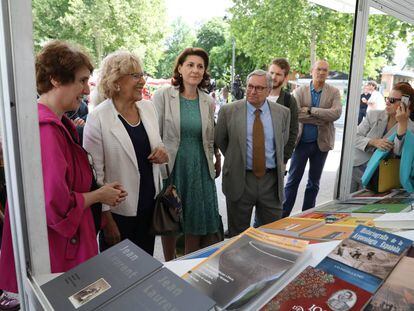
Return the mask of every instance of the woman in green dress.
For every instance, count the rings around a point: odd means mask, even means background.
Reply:
[[[220,230],[221,220],[218,210],[218,204],[215,183],[214,179],[220,175],[221,166],[219,151],[214,149],[214,115],[215,107],[214,100],[202,90],[209,85],[210,76],[207,70],[209,62],[208,54],[201,48],[187,48],[176,59],[171,86],[161,89],[154,94],[153,101],[159,116],[160,133],[164,144],[169,154],[169,166],[173,183],[176,185],[183,204],[184,215],[183,232],[185,236],[185,254],[189,253],[217,242],[217,234]],[[176,236],[162,236],[165,261],[172,260],[175,256]],[[213,163],[213,154],[216,159]]]

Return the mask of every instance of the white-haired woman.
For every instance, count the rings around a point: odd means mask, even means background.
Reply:
[[[84,147],[92,156],[97,175],[98,182],[103,183],[107,180],[119,180],[129,194],[126,200],[116,208],[111,210],[104,205],[103,211],[106,222],[101,239],[101,250],[117,243],[127,238],[152,255],[154,248],[154,236],[150,234],[150,227],[156,196],[160,189],[161,181],[160,169],[159,164],[168,162],[168,156],[160,137],[156,110],[151,102],[142,100],[142,91],[145,84],[144,74],[140,59],[135,55],[126,51],[117,51],[107,56],[104,60],[100,73],[99,88],[106,99],[95,108],[89,116],[84,131]]]

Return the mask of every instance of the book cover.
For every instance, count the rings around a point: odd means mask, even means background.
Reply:
[[[160,270],[118,297],[114,300],[99,308],[99,310],[105,311],[122,310],[148,310],[155,311],[176,310],[185,311],[202,310],[206,311],[214,308],[215,302],[210,298],[200,292],[166,268]]]
[[[369,311],[395,310],[402,311],[410,311],[414,310],[414,276],[414,258],[406,256],[401,259],[401,260],[384,283],[374,296],[366,310]]]
[[[396,194],[391,191],[387,191],[382,193],[377,193],[373,191],[367,189],[363,189],[359,191],[352,194],[352,197],[357,198],[383,198],[393,196],[391,195]]]
[[[306,248],[308,242],[286,237],[282,237],[263,232],[254,228],[250,228],[229,242],[223,247],[184,275],[183,278],[193,286],[213,299],[221,309],[242,307],[249,303],[253,298],[259,298],[261,294],[279,280],[295,263]]]
[[[337,203],[329,203],[317,208],[316,212],[333,212],[342,213],[344,209],[345,210],[352,208],[356,209],[359,208],[368,203],[360,204],[352,204],[341,202]]]
[[[381,228],[403,229],[414,229],[414,211],[410,211],[412,212],[402,213],[390,213],[384,214],[374,219],[375,226]]]
[[[340,203],[345,204],[354,204],[361,205],[372,204],[376,203],[381,199],[379,198],[365,198],[363,197],[359,198],[352,197],[350,198],[340,201]]]
[[[348,239],[341,242],[317,267],[369,292],[374,293],[411,245],[412,241],[384,231],[375,228],[359,225]]]
[[[374,218],[370,217],[362,217],[364,216],[359,217],[355,217],[351,216],[353,217],[349,217],[343,220],[338,221],[336,224],[339,225],[346,225],[355,226],[355,227],[359,225],[374,226]]]
[[[311,212],[300,216],[300,218],[323,219],[326,223],[334,223],[342,219],[349,217],[350,215],[346,213],[323,212],[321,212],[315,211],[317,212]]]
[[[343,225],[331,224],[326,224],[322,226],[305,232],[300,235],[300,237],[308,239],[325,240],[341,240],[346,238],[351,235],[355,228],[354,226]]]
[[[309,266],[271,300],[259,310],[264,311],[285,311],[324,310],[359,311],[365,306],[372,295],[368,292],[342,280],[339,278],[322,270],[314,268]]]
[[[411,205],[403,204],[381,204],[377,203],[375,204],[370,204],[363,206],[358,209],[354,210],[353,213],[382,213],[380,214],[389,213],[396,213],[403,212],[411,210]]]
[[[41,286],[43,291],[53,307],[57,310],[93,310],[97,308],[106,301],[120,293],[162,267],[162,264],[144,251],[128,240],[125,240],[52,280]]]
[[[310,219],[291,217],[288,217],[281,219],[272,223],[265,225],[259,228],[266,232],[275,233],[286,235],[298,236],[301,232],[320,226],[324,224],[324,220],[320,219]]]
[[[377,204],[404,204],[408,206],[412,206],[414,202],[414,200],[413,198],[403,197],[397,197],[396,196],[389,198],[385,198],[378,201]]]

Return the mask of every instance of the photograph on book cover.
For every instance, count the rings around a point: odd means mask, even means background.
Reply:
[[[398,260],[399,256],[365,244],[354,241],[350,239],[347,239],[340,243],[328,257],[354,268],[376,276],[382,279],[385,278]]]
[[[71,296],[70,295],[69,299],[73,306],[77,309],[79,308],[100,295],[112,287],[102,278],[100,278],[100,279],[96,281],[85,287]]]
[[[246,234],[244,234],[232,243],[218,252],[201,264],[190,271],[184,277],[188,282],[215,300],[219,308],[231,310],[240,308],[246,304],[255,296],[259,294],[269,286],[275,282],[287,271],[294,265],[300,254],[299,252],[291,251],[289,249],[280,247]],[[297,240],[285,238],[286,241],[297,241]],[[266,233],[259,233],[264,236]],[[304,241],[298,241],[299,244]]]
[[[414,310],[414,278],[409,276],[414,276],[414,258],[407,257],[403,257],[391,274],[375,295],[367,309],[369,311],[391,310],[406,311]]]

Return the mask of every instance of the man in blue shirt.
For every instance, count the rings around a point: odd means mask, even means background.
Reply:
[[[261,70],[255,70],[247,76],[246,99],[236,101],[221,108],[215,130],[215,142],[225,157],[223,167],[222,188],[226,197],[229,231],[230,236],[237,235],[249,227],[253,208],[255,205],[258,224],[262,225],[278,220],[282,215],[283,187],[283,179],[284,149],[289,137],[290,110],[283,106],[266,100],[272,88],[272,78],[268,72]]]
[[[298,115],[299,125],[299,133],[296,147],[291,159],[288,180],[285,187],[285,200],[283,204],[283,216],[289,216],[294,205],[296,198],[299,185],[304,173],[306,166],[309,160],[309,173],[302,210],[306,210],[314,207],[319,188],[319,183],[323,169],[329,150],[333,149],[335,138],[335,130],[333,122],[340,117],[342,109],[339,90],[336,88],[325,83],[329,73],[329,65],[327,61],[323,60],[319,60],[313,66],[311,71],[312,77],[310,84],[301,87],[294,91],[294,95],[298,105],[299,111]]]

